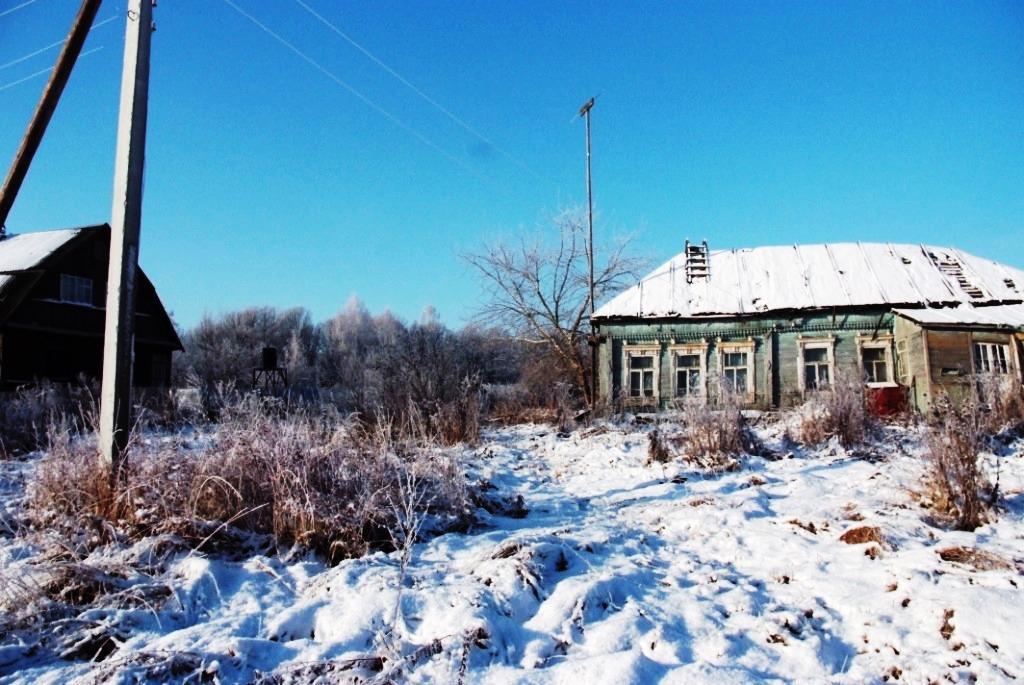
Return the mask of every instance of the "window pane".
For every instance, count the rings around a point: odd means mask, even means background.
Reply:
[[[805,348],[804,355],[805,362],[827,362],[827,350],[824,348]]]
[[[747,364],[747,353],[743,352],[739,352],[737,353],[727,353],[724,355],[725,367],[745,367]]]
[[[630,374],[630,396],[635,397],[640,396],[640,391],[641,373],[635,372]]]
[[[694,371],[690,373],[689,380],[689,389],[691,394],[699,394],[701,387],[701,375],[699,371]]]
[[[695,354],[686,354],[684,355],[677,355],[676,361],[677,367],[695,368],[699,368],[700,364],[700,356]]]
[[[630,359],[630,369],[648,369],[653,368],[654,362],[654,358],[650,356],[632,356]]]
[[[871,382],[885,382],[889,380],[888,372],[886,363],[883,360],[872,365],[873,372],[871,375]]]
[[[65,274],[61,274],[60,283],[60,299],[65,302],[69,302],[83,304],[92,304],[92,279]]]
[[[976,342],[974,346],[975,354],[975,371],[981,373],[988,372],[990,369],[988,358],[988,351],[987,346]]]
[[[734,388],[736,392],[743,393],[747,392],[747,370],[744,368],[736,370],[735,377]]]
[[[677,371],[676,378],[676,396],[683,396],[687,394],[688,388],[687,371]]]
[[[649,397],[653,395],[653,371],[644,371],[643,374],[643,379],[644,395]]]
[[[1005,345],[994,345],[993,350],[994,366],[996,371],[1000,373],[1007,373],[1008,369],[1007,364],[1007,355],[1006,353],[1007,349]]]
[[[815,367],[810,365],[805,367],[805,388],[810,390],[817,389],[817,376]]]
[[[862,351],[862,358],[865,363],[883,361],[885,360],[885,350],[882,348],[869,348],[865,347]]]

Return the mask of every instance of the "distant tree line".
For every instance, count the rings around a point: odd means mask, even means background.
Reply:
[[[207,397],[229,387],[239,391],[254,390],[252,372],[259,365],[262,347],[275,347],[279,352],[279,363],[288,374],[290,399],[333,403],[343,411],[402,415],[410,405],[425,408],[450,403],[481,387],[515,384],[520,379],[523,354],[520,344],[499,329],[470,326],[454,331],[441,323],[434,308],[427,308],[419,322],[406,323],[389,312],[373,316],[358,299],[352,298],[338,314],[323,323],[314,323],[308,310],[301,308],[254,307],[217,316],[207,315],[193,328],[182,334],[185,352],[175,358],[174,380],[177,387],[198,387]]]

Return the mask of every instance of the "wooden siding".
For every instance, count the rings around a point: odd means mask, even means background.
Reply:
[[[930,405],[932,392],[926,342],[924,332],[917,324],[897,316],[893,326],[896,351],[897,381],[908,388],[910,405],[921,412]]]
[[[740,319],[614,323],[601,324],[599,331],[602,336],[599,352],[599,385],[602,397],[614,400],[622,397],[623,352],[627,345],[658,345],[661,351],[659,355],[659,408],[668,408],[673,402],[673,377],[672,358],[668,351],[669,345],[705,340],[708,345],[706,361],[708,398],[713,401],[718,395],[720,343],[752,341],[754,345],[753,375],[754,397],[751,406],[764,408],[794,404],[802,400],[800,388],[799,339],[834,338],[835,372],[861,373],[857,336],[892,335],[893,316],[882,309],[855,312],[802,314],[788,317],[769,316]]]
[[[8,308],[0,328],[3,343],[0,347],[0,388],[7,389],[42,379],[64,382],[75,382],[81,377],[95,379],[101,375],[109,235],[105,230],[91,229],[75,239],[75,243],[46,263],[44,272],[23,276],[17,293],[4,303]],[[133,381],[136,386],[164,386],[169,384],[172,352],[180,348],[180,342],[151,282],[140,272],[136,292],[136,327]],[[92,301],[85,304],[61,301],[61,274],[90,279],[92,283]]]

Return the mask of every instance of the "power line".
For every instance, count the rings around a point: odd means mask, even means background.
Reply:
[[[0,86],[0,92],[8,89],[35,78],[42,75],[48,74],[53,70],[53,66],[33,73],[19,79]],[[102,49],[103,45],[83,52],[79,55],[79,59],[93,53],[97,52]]]
[[[4,64],[0,65],[0,71],[20,63],[56,47],[62,46],[66,40],[62,39],[34,51]],[[119,16],[115,15],[92,26],[92,30],[116,20]]]
[[[368,106],[454,163],[460,166],[471,174],[477,174],[472,168],[392,114],[319,63],[250,14],[241,8],[231,0],[224,0],[225,3],[295,54],[340,86],[348,91]]]
[[[0,12],[0,18],[13,13],[30,5],[38,0],[26,0],[26,1],[7,10]]]
[[[554,182],[535,171],[524,162],[503,149],[423,91],[330,21],[310,7],[304,0],[295,0],[303,9],[319,21],[416,94],[421,98],[470,134],[493,149],[524,170],[541,180],[548,182]]]

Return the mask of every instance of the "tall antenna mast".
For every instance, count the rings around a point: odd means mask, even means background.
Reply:
[[[579,109],[579,116],[585,119],[586,125],[586,179],[588,210],[588,234],[587,249],[589,273],[589,297],[590,325],[591,333],[589,343],[591,350],[591,389],[590,398],[591,406],[596,402],[597,386],[597,350],[594,332],[593,316],[595,311],[594,252],[592,185],[591,158],[591,111],[595,103],[595,98],[593,97]]]

